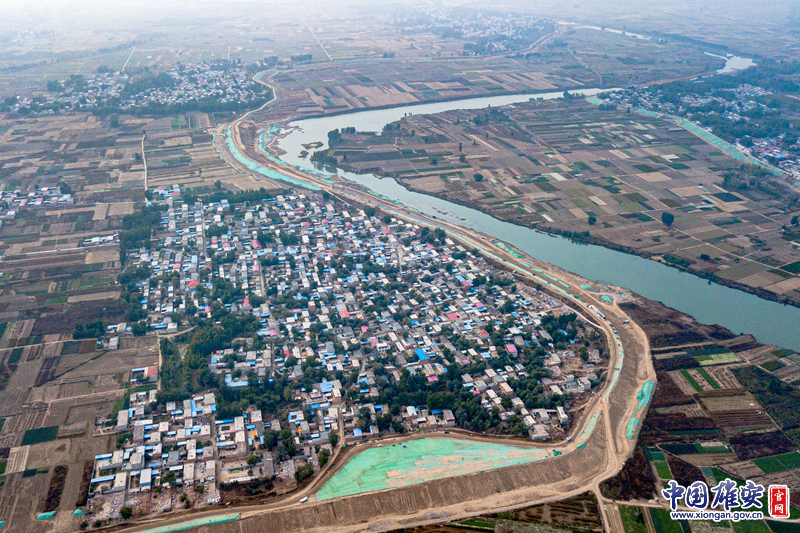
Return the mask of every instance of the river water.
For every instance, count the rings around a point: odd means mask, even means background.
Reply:
[[[729,54],[725,56],[705,52],[705,54],[714,57],[721,59],[725,61],[724,67],[716,71],[717,74],[726,74],[746,69],[755,65],[755,62],[751,59],[737,56]]]
[[[716,284],[660,263],[598,246],[580,244],[496,219],[479,211],[430,196],[410,191],[391,178],[380,178],[372,174],[357,174],[329,169],[376,192],[397,200],[424,213],[492,235],[539,259],[598,282],[621,286],[693,316],[701,322],[725,326],[735,333],[751,333],[761,342],[800,350],[800,309],[765,300],[753,295]],[[291,164],[309,168],[312,163],[299,157],[303,144],[327,141],[327,132],[333,129],[354,126],[359,131],[381,131],[385,124],[398,120],[407,114],[426,114],[458,109],[473,109],[524,102],[532,98],[559,98],[563,92],[542,94],[490,97],[401,107],[302,120],[289,125],[295,129],[279,142],[286,153],[281,159]],[[582,92],[588,96],[602,91],[593,89]]]

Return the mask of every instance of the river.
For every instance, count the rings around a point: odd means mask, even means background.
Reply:
[[[686,313],[705,323],[723,325],[735,333],[751,333],[761,342],[800,350],[800,309],[765,300],[751,294],[719,285],[660,263],[598,246],[574,243],[566,239],[498,220],[479,211],[430,196],[410,191],[391,178],[379,178],[372,174],[357,174],[337,170],[340,175],[425,213],[496,237],[539,259],[598,282],[621,286]],[[407,114],[437,113],[455,109],[473,109],[524,102],[532,98],[557,98],[563,93],[490,97],[365,111],[342,115],[301,120],[289,125],[295,129],[279,142],[286,153],[281,159],[291,164],[307,167],[312,163],[299,157],[303,144],[327,140],[327,132],[333,129],[354,126],[360,131],[381,131],[385,124],[398,120]],[[601,90],[583,90],[584,95],[596,94]]]
[[[746,69],[750,67],[755,66],[755,62],[751,59],[737,56],[730,54],[723,56],[706,52],[704,54],[724,60],[725,64],[723,68],[717,70],[715,74],[726,74]]]

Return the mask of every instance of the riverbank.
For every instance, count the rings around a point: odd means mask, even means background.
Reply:
[[[590,230],[586,232],[574,232],[553,227],[531,224],[532,225],[519,226],[542,232],[548,235],[561,237],[580,244],[601,246],[608,249],[645,259],[654,261],[681,272],[691,274],[721,286],[737,290],[780,304],[800,309],[800,301],[759,288],[752,287],[738,282],[717,276],[712,273],[690,269],[679,264],[670,262],[664,259],[664,254],[654,254],[646,251],[640,250],[591,235]],[[452,203],[476,210],[481,211],[481,205],[474,203],[468,202],[442,194],[414,188],[406,179],[387,176],[394,179],[404,187],[414,192],[431,196]],[[514,221],[496,217],[489,213],[485,213],[496,220],[519,225]],[[342,166],[343,170],[351,171]]]

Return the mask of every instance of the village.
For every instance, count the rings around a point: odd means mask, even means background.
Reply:
[[[179,64],[164,72],[157,74],[144,71],[133,74],[122,71],[114,71],[102,66],[88,76],[73,75],[63,80],[51,80],[48,84],[48,92],[42,95],[26,95],[18,98],[9,110],[21,114],[46,115],[71,111],[92,111],[121,112],[135,109],[158,113],[162,110],[173,112],[213,103],[220,111],[229,106],[233,110],[241,106],[259,106],[270,97],[270,90],[265,86],[252,80],[252,70],[263,68],[263,62],[249,62],[217,60],[192,64]]]
[[[732,125],[748,124],[755,119],[776,114],[778,107],[764,103],[774,101],[779,96],[769,89],[748,83],[743,83],[734,87],[716,90],[712,92],[698,90],[697,94],[691,93],[681,94],[678,99],[673,93],[665,93],[655,88],[630,89],[609,95],[608,101],[620,106],[631,106],[658,113],[686,117],[713,132],[718,124],[726,122]],[[738,139],[737,147],[743,152],[784,171],[793,184],[800,178],[800,138],[789,133],[776,130],[772,135],[758,137],[745,135]]]
[[[7,220],[14,219],[20,210],[50,208],[61,206],[70,206],[74,204],[74,199],[67,186],[63,187],[47,187],[37,188],[32,192],[24,192],[20,189],[16,189],[0,191],[0,225],[2,225],[2,220]]]
[[[438,33],[447,38],[460,38],[467,41],[464,54],[481,54],[506,52],[525,45],[554,30],[556,25],[554,21],[533,16],[523,16],[518,14],[507,16],[497,13],[448,8],[443,6],[429,5],[414,9],[412,14],[407,14],[396,21],[405,33],[420,33],[430,31]]]
[[[577,409],[603,378],[603,337],[559,301],[538,289],[520,284],[441,232],[421,228],[367,208],[342,205],[336,200],[290,193],[259,201],[236,202],[236,198],[188,205],[177,188],[154,191],[152,209],[161,209],[154,247],[129,252],[129,265],[119,281],[138,291],[135,297],[146,317],[136,323],[108,325],[106,344],[113,351],[126,336],[161,334],[193,339],[187,344],[161,338],[162,365],[130,369],[131,394],[115,413],[96,419],[95,435],[118,434],[117,450],[96,456],[91,482],[89,514],[102,520],[113,518],[126,505],[138,514],[219,502],[220,489],[263,479],[290,490],[325,466],[338,444],[355,444],[391,435],[440,430],[518,436],[538,441],[564,437]],[[198,329],[237,329],[234,338],[200,346]],[[184,383],[172,373],[181,353],[189,377]]]

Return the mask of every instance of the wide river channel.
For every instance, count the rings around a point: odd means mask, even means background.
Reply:
[[[427,195],[410,191],[391,178],[380,178],[372,174],[356,174],[339,170],[339,175],[365,186],[375,192],[400,201],[407,206],[441,219],[491,235],[541,260],[558,266],[594,281],[624,287],[686,313],[705,323],[722,325],[735,333],[752,333],[761,343],[770,343],[800,351],[800,309],[762,299],[754,295],[716,284],[655,261],[593,245],[578,244],[566,239],[498,220],[482,212]],[[297,121],[289,125],[295,129],[280,141],[280,147],[288,152],[280,158],[285,162],[307,168],[312,164],[299,156],[304,144],[327,141],[327,133],[333,129],[354,126],[359,131],[382,131],[384,125],[400,119],[407,114],[432,114],[457,109],[473,109],[527,102],[531,97],[548,99],[561,97],[563,92],[489,97],[366,111]],[[594,89],[581,91],[587,96],[601,91]]]

